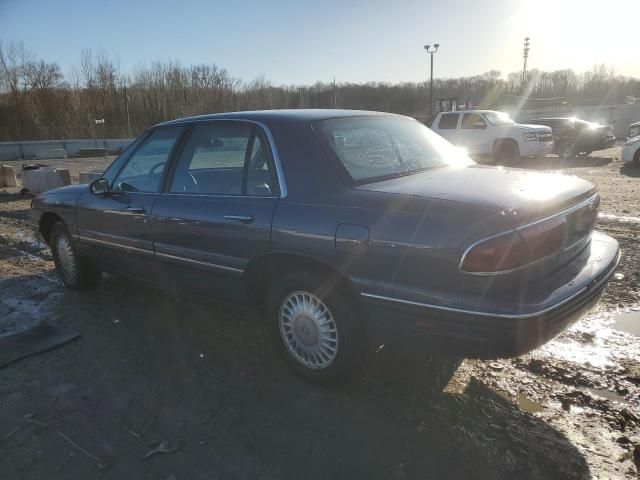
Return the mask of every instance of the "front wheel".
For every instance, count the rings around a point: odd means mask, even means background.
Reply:
[[[496,146],[494,154],[494,159],[497,164],[506,165],[512,165],[516,163],[520,158],[520,154],[518,146],[514,142],[510,141],[504,141]]]
[[[279,350],[293,370],[306,379],[321,384],[333,383],[343,380],[356,372],[363,343],[362,332],[358,327],[358,323],[353,306],[343,291],[339,291],[328,276],[299,272],[288,275],[276,283],[270,292],[268,306],[274,337]]]
[[[91,262],[87,259],[78,255],[72,239],[65,225],[61,222],[56,222],[51,230],[50,243],[53,257],[57,272],[64,285],[70,288],[81,289],[89,288],[95,284],[99,277],[99,272]]]

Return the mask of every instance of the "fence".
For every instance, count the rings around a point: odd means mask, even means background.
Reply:
[[[117,154],[130,144],[134,139],[64,139],[60,140],[27,141],[15,142],[0,142],[0,161],[4,161],[24,159],[64,158],[68,156],[77,156],[84,149],[105,149],[110,154]]]

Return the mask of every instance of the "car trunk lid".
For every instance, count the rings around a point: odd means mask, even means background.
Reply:
[[[358,189],[444,200],[458,202],[490,209],[501,215],[508,215],[514,219],[514,224],[521,224],[527,221],[547,216],[572,206],[596,194],[596,187],[591,183],[576,177],[553,173],[545,173],[528,170],[473,165],[461,168],[443,168],[358,186]]]

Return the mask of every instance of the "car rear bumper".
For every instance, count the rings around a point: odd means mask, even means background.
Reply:
[[[598,302],[619,261],[620,253],[617,241],[605,235],[597,234],[600,244],[589,256],[585,265],[572,281],[577,288],[573,292],[535,310],[520,311],[516,308],[512,313],[497,313],[490,310],[481,311],[427,304],[373,294],[363,293],[366,312],[384,338],[392,336],[401,338],[403,342],[418,343],[422,346],[439,353],[466,358],[494,358],[518,356],[532,350],[554,338],[569,326],[578,320]]]

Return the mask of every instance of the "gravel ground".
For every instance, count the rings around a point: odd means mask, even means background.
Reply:
[[[73,327],[82,333],[82,338],[61,348],[26,359],[0,371],[0,478],[143,478],[158,479],[239,478],[636,478],[640,452],[640,260],[636,244],[640,230],[640,169],[622,167],[617,147],[590,157],[563,161],[553,156],[524,161],[526,168],[561,171],[591,180],[599,186],[602,198],[600,229],[618,238],[624,251],[616,276],[598,306],[586,317],[548,345],[519,359],[492,361],[434,359],[425,354],[386,346],[373,354],[360,381],[338,389],[322,389],[303,382],[290,373],[272,349],[261,313],[165,292],[115,276],[106,276],[97,290],[79,293],[63,289],[55,277],[49,250],[31,236],[27,224],[29,202],[12,189],[0,194],[0,336],[44,323]],[[75,180],[79,170],[103,166],[106,159],[78,159],[46,162],[67,167]],[[143,459],[145,453],[162,440],[180,447],[177,452]],[[67,439],[90,454],[74,448]]]

